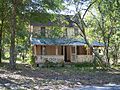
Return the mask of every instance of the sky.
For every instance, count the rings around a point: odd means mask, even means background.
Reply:
[[[70,15],[75,15],[77,13],[76,8],[77,5],[73,4],[70,4],[70,6],[67,2],[63,4],[63,6],[64,4],[66,9],[56,14]],[[89,4],[89,0],[87,2],[83,2],[81,6],[81,2],[78,6],[78,11],[82,12],[81,13],[81,15],[83,15],[85,11],[85,10]],[[96,17],[97,13],[95,9],[91,9],[91,11]],[[90,16],[92,14],[89,12],[87,12],[86,16]],[[49,12],[52,13],[52,11]],[[54,13],[54,12],[53,11],[53,13]]]
[[[70,4],[70,5],[66,2],[63,4],[65,5],[67,9],[61,12],[61,14],[70,15],[75,15],[77,11],[76,10],[77,7],[79,11],[80,9],[81,13],[84,13],[85,11],[86,10],[81,10],[82,9],[86,9],[89,2],[84,3],[84,2],[79,3],[78,8],[77,5],[73,4]],[[81,3],[82,3],[82,4],[81,5]]]

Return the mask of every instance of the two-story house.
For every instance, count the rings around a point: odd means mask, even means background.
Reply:
[[[31,40],[33,51],[34,56],[36,56],[36,60],[35,61],[37,64],[42,63],[43,63],[47,60],[53,62],[82,62],[86,61],[87,62],[91,62],[93,61],[93,57],[92,50],[91,48],[86,47],[86,42],[82,39],[77,39],[75,38],[80,36],[79,35],[80,32],[78,28],[74,26],[74,24],[70,22],[67,23],[69,24],[64,24],[56,25],[57,22],[52,22],[48,21],[48,22],[44,24],[42,23],[31,23],[30,28],[30,32],[32,33]],[[99,47],[99,48],[104,46],[103,44],[95,41],[91,44],[95,47]]]

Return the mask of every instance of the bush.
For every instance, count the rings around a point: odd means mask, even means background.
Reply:
[[[47,60],[45,60],[45,64],[44,62],[45,67],[54,67],[54,63]]]
[[[57,63],[51,62],[47,60],[45,60],[44,66],[47,67],[64,67],[64,62]]]
[[[80,63],[76,63],[74,64],[76,68],[77,67],[93,67],[93,63],[87,62],[84,62]]]
[[[33,55],[32,55],[30,60],[30,64],[33,65],[35,65],[35,58],[37,58]]]

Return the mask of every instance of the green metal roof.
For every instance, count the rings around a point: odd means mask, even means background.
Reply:
[[[32,38],[31,41],[32,45],[74,45],[81,46],[86,45],[86,42],[84,40],[80,39],[74,39],[68,38],[70,39],[66,38],[58,38],[60,39],[52,38]],[[94,46],[104,46],[104,44],[102,43],[100,43],[96,41],[95,41],[91,44]]]

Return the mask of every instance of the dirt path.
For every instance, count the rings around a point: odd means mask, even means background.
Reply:
[[[120,85],[120,72],[109,72],[97,71],[83,70],[82,68],[67,66],[63,67],[47,68],[32,68],[28,65],[19,65],[21,64],[17,65],[17,70],[15,70],[13,71],[6,67],[0,67],[0,89],[14,89],[12,90],[19,89],[41,90],[57,90],[61,89],[63,90],[67,89],[67,90],[75,88],[79,88],[85,85],[89,86],[93,85],[98,86],[103,86],[105,84],[115,84]]]

